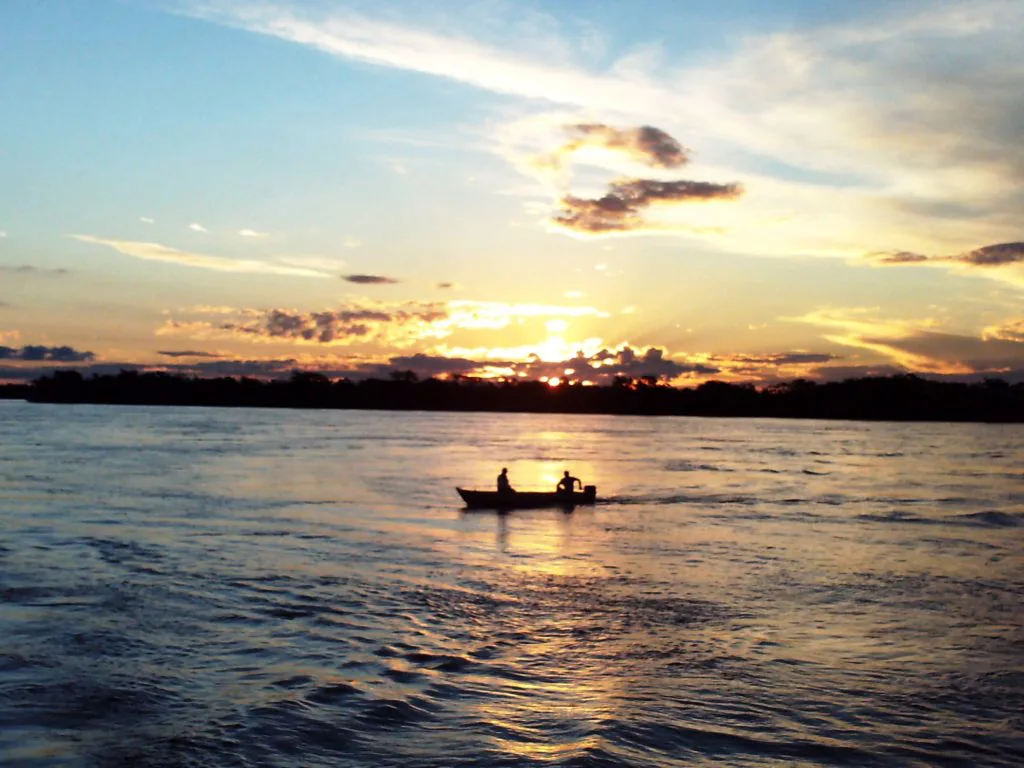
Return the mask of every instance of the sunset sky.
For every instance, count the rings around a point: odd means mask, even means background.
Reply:
[[[712,379],[754,382],[912,372],[966,379],[1024,380],[1024,7],[1020,0],[839,0],[407,1],[386,0],[6,0],[0,4],[0,381],[33,378],[53,367],[105,372],[134,367],[213,375],[287,376],[296,367],[351,378],[399,370],[605,382],[615,375],[656,375],[681,386]]]

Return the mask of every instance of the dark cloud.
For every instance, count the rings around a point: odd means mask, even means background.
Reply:
[[[27,274],[63,275],[68,274],[69,270],[62,268],[49,269],[37,267],[33,265],[0,265],[0,273]]]
[[[963,263],[979,266],[996,266],[1024,262],[1024,242],[1011,242],[981,247],[953,259]]]
[[[606,384],[621,376],[632,378],[652,376],[660,380],[670,380],[686,374],[711,375],[721,372],[720,368],[700,363],[679,362],[666,357],[663,348],[649,347],[643,350],[636,350],[627,345],[613,350],[603,349],[588,357],[581,353],[567,360],[552,362],[535,359],[522,363],[509,364],[517,371],[524,373],[527,380],[544,376]],[[568,368],[572,373],[564,373]]]
[[[646,226],[639,213],[653,204],[660,203],[679,203],[720,199],[734,199],[743,193],[738,184],[719,184],[695,181],[662,181],[643,179],[625,179],[613,182],[607,194],[597,199],[583,199],[568,195],[561,200],[562,211],[552,220],[557,224],[566,228],[587,233],[598,233],[641,229]]]
[[[865,258],[870,262],[881,265],[952,264],[961,264],[980,267],[997,267],[1024,262],[1024,242],[1010,242],[985,246],[962,254],[951,256],[930,256],[906,251],[874,253],[868,254]]]
[[[454,287],[454,283],[450,282],[440,282],[436,284],[436,288],[444,290],[446,289],[450,289]]]
[[[569,154],[584,146],[602,146],[609,149],[619,150],[653,167],[668,168],[676,168],[689,161],[688,152],[672,137],[660,129],[650,126],[621,130],[602,124],[591,123],[569,126],[568,131],[576,136],[558,151],[558,155]]]
[[[400,282],[399,280],[384,276],[360,274],[353,274],[351,275],[343,275],[342,279],[352,283],[368,285],[387,284],[396,284]]]
[[[912,252],[902,251],[896,252],[882,252],[869,254],[866,258],[874,263],[886,265],[895,265],[916,264],[929,261],[929,257],[925,255]]]
[[[252,320],[222,323],[218,328],[244,335],[274,339],[292,339],[310,341],[326,344],[334,342],[341,343],[347,340],[366,340],[377,338],[393,341],[417,334],[423,325],[448,318],[447,308],[441,303],[410,303],[402,305],[377,308],[357,308],[307,313],[298,313],[287,310],[273,309]]]
[[[396,371],[412,371],[422,378],[427,378],[447,374],[455,374],[464,375],[478,372],[487,365],[502,367],[510,365],[506,362],[490,362],[486,363],[465,358],[440,356],[418,353],[413,355],[392,357],[387,364],[372,364],[364,367],[363,371],[371,375],[384,376]]]
[[[385,376],[398,371],[412,371],[422,378],[445,375],[487,376],[503,370],[508,372],[511,377],[525,381],[552,378],[571,381],[587,381],[598,384],[610,384],[618,377],[638,378],[648,376],[667,381],[686,374],[711,375],[719,373],[721,369],[710,365],[680,362],[666,358],[664,350],[654,347],[638,350],[625,346],[613,350],[603,349],[590,356],[579,353],[575,356],[561,361],[547,361],[534,357],[525,361],[495,360],[490,359],[476,360],[460,357],[419,354],[393,357],[385,364],[368,364],[361,367],[358,375]]]
[[[185,350],[178,351],[164,350],[158,350],[157,354],[168,357],[174,358],[187,357],[210,358],[221,358],[225,355],[201,351]]]
[[[19,348],[0,346],[0,360],[17,360],[33,362],[83,362],[95,359],[94,353],[85,351],[78,351],[68,346],[51,347],[39,345],[27,345]]]

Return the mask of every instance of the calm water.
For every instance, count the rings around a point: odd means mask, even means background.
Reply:
[[[317,766],[1022,765],[1024,751],[1024,428],[1016,426],[520,415],[473,415],[53,406],[0,401],[0,764],[7,766]],[[456,483],[489,487],[504,464],[517,488],[550,488],[565,467],[597,486],[603,502],[574,512],[465,513],[453,491]]]

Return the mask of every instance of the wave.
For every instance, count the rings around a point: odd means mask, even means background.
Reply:
[[[731,472],[735,470],[729,468],[708,464],[697,463],[685,460],[670,460],[665,463],[664,467],[665,471],[674,472],[707,471],[714,471]]]
[[[887,513],[866,513],[857,515],[856,519],[869,522],[912,524],[926,525],[988,527],[997,528],[1011,528],[1024,526],[1024,512],[1004,512],[996,510],[988,510],[977,512],[937,517],[926,516],[898,510],[892,510]]]

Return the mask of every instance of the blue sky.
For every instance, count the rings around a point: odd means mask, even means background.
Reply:
[[[423,375],[449,372],[603,381],[616,374],[656,373],[680,385],[716,378],[759,382],[905,371],[962,377],[1024,376],[1024,244],[1023,66],[1018,51],[1024,8],[1016,2],[548,2],[378,2],[90,0],[46,3],[11,0],[0,12],[0,376],[19,379],[60,364],[101,371],[122,366],[277,375],[296,367],[354,376],[413,366]]]

